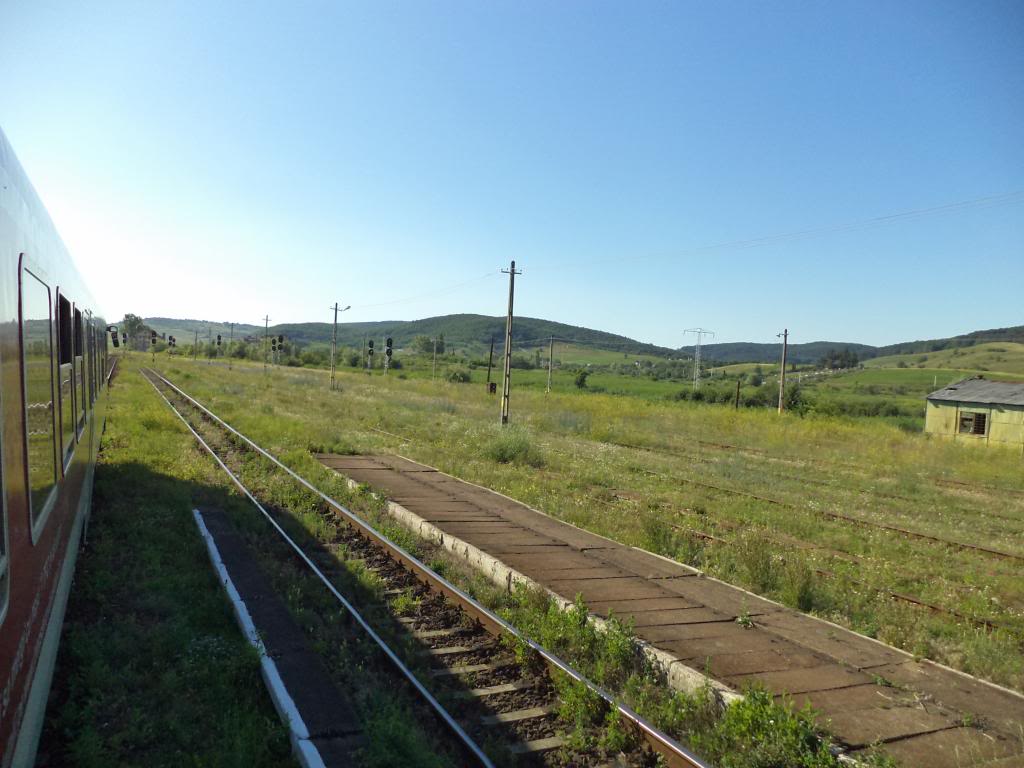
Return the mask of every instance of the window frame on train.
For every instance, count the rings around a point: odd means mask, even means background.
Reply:
[[[61,470],[65,475],[72,460],[77,442],[77,428],[76,424],[77,408],[75,399],[74,352],[73,343],[73,303],[58,287],[56,291],[56,299],[55,303],[57,323],[57,379],[56,383],[58,399]],[[68,418],[65,418],[65,399],[63,391],[62,373],[66,365],[69,377]]]
[[[88,411],[87,406],[85,365],[84,312],[76,302],[73,306],[73,339],[72,343],[73,353],[73,365],[75,396],[75,408],[76,442],[80,442],[85,429]]]
[[[36,543],[57,501],[60,478],[60,461],[58,437],[58,410],[56,384],[54,372],[56,359],[54,318],[56,305],[54,301],[55,291],[40,275],[42,270],[34,270],[22,253],[19,273],[18,296],[18,308],[20,367],[21,371],[24,463],[25,471],[26,503],[32,542]],[[38,510],[33,491],[33,467],[38,466],[31,459],[29,440],[29,389],[26,335],[26,274],[28,279],[34,281],[33,287],[41,288],[46,294],[43,304],[46,308],[50,407],[49,431],[50,467],[49,487]],[[36,309],[34,301],[29,309]]]

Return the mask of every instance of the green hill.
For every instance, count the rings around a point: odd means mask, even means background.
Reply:
[[[957,346],[936,351],[881,356],[867,361],[864,366],[871,368],[890,368],[953,369],[977,372],[999,372],[1011,374],[1024,374],[1024,343],[1012,342],[988,342],[963,347]]]
[[[482,352],[493,338],[497,347],[503,343],[506,318],[469,314],[460,314],[435,317],[412,321],[391,321],[338,323],[338,340],[340,345],[361,347],[368,337],[380,343],[386,336],[391,336],[397,349],[407,345],[417,336],[437,337],[443,335],[447,346]],[[515,317],[513,341],[517,350],[543,345],[550,336],[561,342],[614,352],[665,357],[674,354],[670,349],[634,340],[627,337],[572,325],[528,317]],[[192,343],[197,331],[200,341],[221,334],[226,340],[230,333],[229,323],[152,317],[144,321],[159,333],[168,333],[176,336],[182,344]],[[301,345],[331,343],[332,323],[271,324],[269,333],[282,334]],[[234,327],[235,339],[250,336],[263,337],[264,327],[237,323]]]
[[[752,343],[746,342],[701,344],[702,359],[722,364],[769,362],[780,360],[782,343]],[[805,343],[788,345],[787,361],[799,364],[809,364],[817,361],[830,350],[850,349],[863,359],[874,355],[876,348],[869,345],[841,342],[816,341]],[[686,357],[692,357],[694,353],[694,346],[680,348],[677,352]]]
[[[830,350],[851,349],[870,367],[917,367],[1001,371],[1009,373],[1024,373],[1024,325],[1008,328],[984,330],[947,338],[907,342],[880,347],[856,343],[821,341],[789,345],[788,360],[797,364],[813,364]],[[416,336],[445,337],[446,346],[477,354],[485,351],[492,338],[499,349],[504,338],[505,318],[471,314],[455,314],[410,321],[391,321],[338,323],[339,345],[361,347],[369,337],[379,344],[390,335],[398,349],[408,345]],[[691,357],[694,351],[691,345],[674,350],[597,330],[535,318],[516,317],[513,338],[516,352],[545,346],[550,336],[563,345],[572,345],[580,358],[592,362],[586,350],[660,358]],[[702,346],[702,356],[709,364],[774,363],[780,357],[781,343],[739,343],[710,343]],[[189,344],[198,336],[200,342],[220,334],[227,341],[233,332],[229,322],[151,317],[144,321],[159,333],[175,335],[181,345]],[[269,333],[282,334],[301,346],[330,344],[332,329],[331,323],[271,324]],[[264,327],[254,324],[234,324],[234,338],[263,337]]]

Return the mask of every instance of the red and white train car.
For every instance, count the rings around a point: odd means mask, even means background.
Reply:
[[[6,139],[0,131],[0,414],[0,483],[3,497],[0,512],[0,767],[30,765],[34,762],[79,544],[90,507],[93,476],[106,399],[107,337],[103,318]]]

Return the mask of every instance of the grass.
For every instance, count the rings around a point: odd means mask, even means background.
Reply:
[[[572,392],[545,394],[513,383],[512,419],[544,465],[498,460],[485,441],[498,417],[498,401],[477,386],[342,373],[340,392],[329,392],[322,372],[236,366],[235,370],[183,361],[163,366],[176,379],[189,375],[188,388],[237,426],[282,455],[307,476],[327,478],[306,447],[340,442],[354,452],[398,452],[507,494],[581,527],[688,562],[715,575],[924,656],[1018,689],[1024,688],[1021,636],[1024,629],[1024,581],[1019,564],[827,519],[820,512],[835,512],[1024,555],[1024,490],[1019,457],[1010,451],[969,451],[879,422],[822,416],[782,417],[768,411]],[[890,589],[963,613],[999,622],[1004,628],[987,632],[948,615],[934,614],[888,599]],[[744,548],[701,539],[696,532],[731,541],[744,529],[772,546]],[[778,506],[741,494],[773,497],[793,506]],[[249,405],[270,402],[272,415]],[[828,580],[813,575],[819,568],[835,574]]]

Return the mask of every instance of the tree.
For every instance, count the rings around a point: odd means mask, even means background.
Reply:
[[[586,383],[590,372],[586,369],[578,369],[575,375],[574,382],[576,387],[580,389],[586,388]]]
[[[145,323],[142,318],[134,314],[126,313],[121,328],[122,332],[127,335],[129,348],[144,350],[149,349],[149,338],[142,337],[149,337],[151,330]]]
[[[416,351],[425,354],[432,354],[433,350],[433,340],[429,336],[420,334],[414,337],[411,343],[411,347]]]

